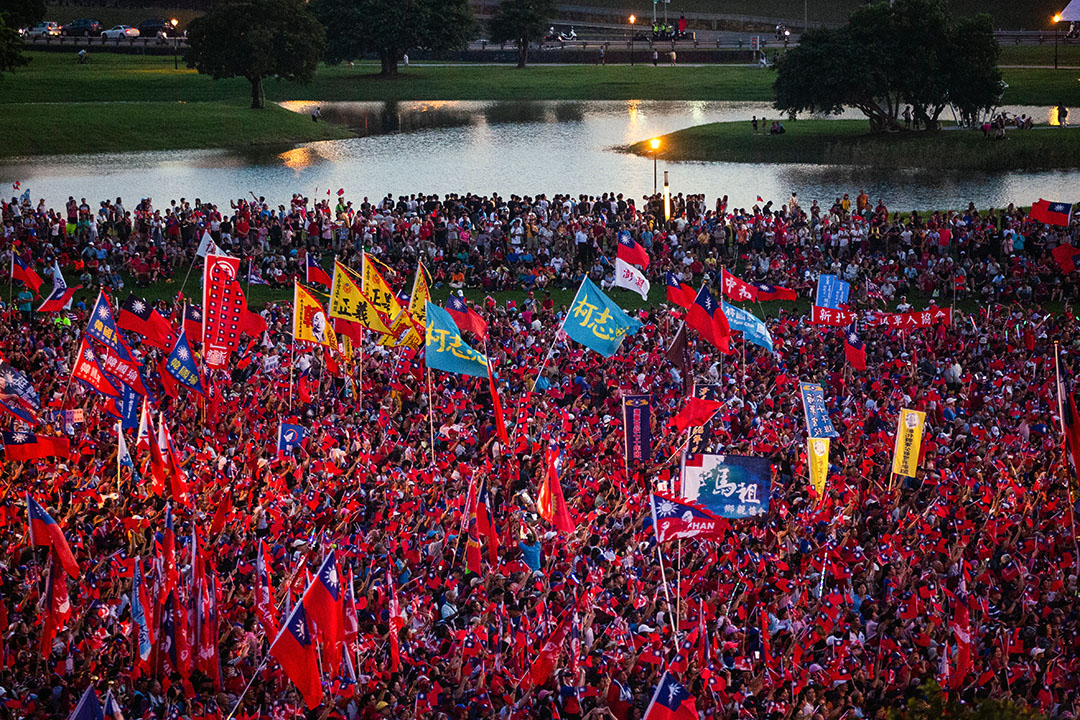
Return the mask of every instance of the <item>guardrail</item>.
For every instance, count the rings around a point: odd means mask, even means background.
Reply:
[[[141,48],[145,49],[150,48],[166,50],[171,53],[175,49],[179,50],[188,48],[185,38],[146,38],[142,37],[109,39],[98,37],[60,36],[47,37],[24,37],[24,42],[29,46],[34,48],[63,47],[74,49],[80,49]]]

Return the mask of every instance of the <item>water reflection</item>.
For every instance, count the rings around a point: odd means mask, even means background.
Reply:
[[[652,160],[614,152],[610,148],[705,122],[748,121],[751,115],[777,117],[767,103],[621,101],[585,102],[427,102],[285,103],[287,109],[308,113],[319,104],[325,119],[351,126],[360,137],[285,147],[84,155],[16,160],[0,165],[0,183],[18,182],[57,207],[69,196],[139,198],[149,193],[158,198],[201,196],[222,203],[252,191],[276,203],[286,201],[294,191],[344,187],[350,199],[422,192],[472,192],[509,194],[622,192],[639,198],[652,188]],[[705,192],[710,200],[726,193],[734,206],[751,206],[757,195],[782,200],[795,190],[804,201],[831,202],[836,196],[865,189],[874,200],[882,196],[890,208],[963,207],[970,201],[983,208],[1038,199],[1032,196],[1071,198],[1080,184],[1080,171],[996,173],[991,175],[827,166],[660,162],[671,174],[674,192]],[[1010,107],[1009,114],[1049,118],[1049,107]]]

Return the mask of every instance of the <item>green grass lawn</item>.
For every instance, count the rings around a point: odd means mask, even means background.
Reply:
[[[242,104],[221,102],[145,102],[107,104],[85,103],[0,104],[0,125],[3,129],[2,154],[15,156],[43,154],[250,146],[255,145],[291,145],[298,142],[351,137],[350,133],[341,127],[325,123],[314,123],[307,117],[272,105],[257,113]]]
[[[1053,67],[1055,51],[1053,39],[1049,37],[1042,45],[1014,45],[1006,43],[1001,44],[1001,56],[999,61],[1001,65],[1035,65]],[[1073,41],[1069,44],[1059,43],[1058,52],[1058,62],[1060,66],[1080,66],[1080,42]],[[1076,75],[1075,71],[1071,74]]]
[[[896,168],[920,167],[985,170],[1028,168],[1080,167],[1080,129],[1036,129],[1028,131],[1008,131],[1006,141],[985,140],[981,132],[970,130],[944,130],[933,133],[906,133],[871,136],[864,120],[798,120],[785,123],[786,135],[752,134],[749,123],[712,123],[684,129],[662,137],[659,155],[664,160],[800,163],[865,165]],[[647,156],[653,152],[643,142],[628,147],[631,152]]]

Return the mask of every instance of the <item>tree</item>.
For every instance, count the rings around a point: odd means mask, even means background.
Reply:
[[[0,73],[11,71],[17,67],[29,64],[29,58],[22,54],[24,43],[18,32],[18,28],[30,26],[38,22],[45,16],[44,0],[4,0],[0,12]]]
[[[910,105],[917,120],[925,129],[937,129],[940,114],[951,105],[966,118],[997,105],[1001,90],[1001,77],[997,65],[999,51],[988,16],[953,21],[942,0],[899,0],[864,5],[853,12],[844,27],[806,32],[799,45],[781,58],[774,87],[776,108],[794,115],[800,112],[838,113],[845,107],[857,107],[869,119],[872,131],[904,130],[899,118],[905,105]]]
[[[518,67],[523,68],[527,65],[529,44],[537,39],[542,39],[547,31],[549,19],[555,14],[554,0],[502,0],[488,22],[493,43],[514,42],[518,50]]]
[[[251,84],[252,109],[265,107],[264,78],[273,77],[302,82],[311,81],[325,47],[324,28],[309,12],[300,0],[223,0],[209,14],[192,20],[188,27],[188,52],[186,58],[188,66],[216,78],[245,77]]]
[[[333,64],[356,59],[373,52],[380,58],[381,75],[395,75],[404,52],[411,48],[421,48],[441,52],[466,46],[475,26],[468,0],[381,0],[313,0],[311,11],[325,26],[327,39],[326,62]]]

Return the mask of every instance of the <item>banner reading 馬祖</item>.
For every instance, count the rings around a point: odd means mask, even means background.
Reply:
[[[915,478],[918,463],[925,419],[925,413],[920,411],[905,408],[900,411],[894,454],[892,473]]]
[[[681,497],[695,501],[720,517],[732,519],[753,517],[768,513],[771,485],[771,464],[768,458],[729,455],[685,453],[683,457],[682,478],[680,493]]]

